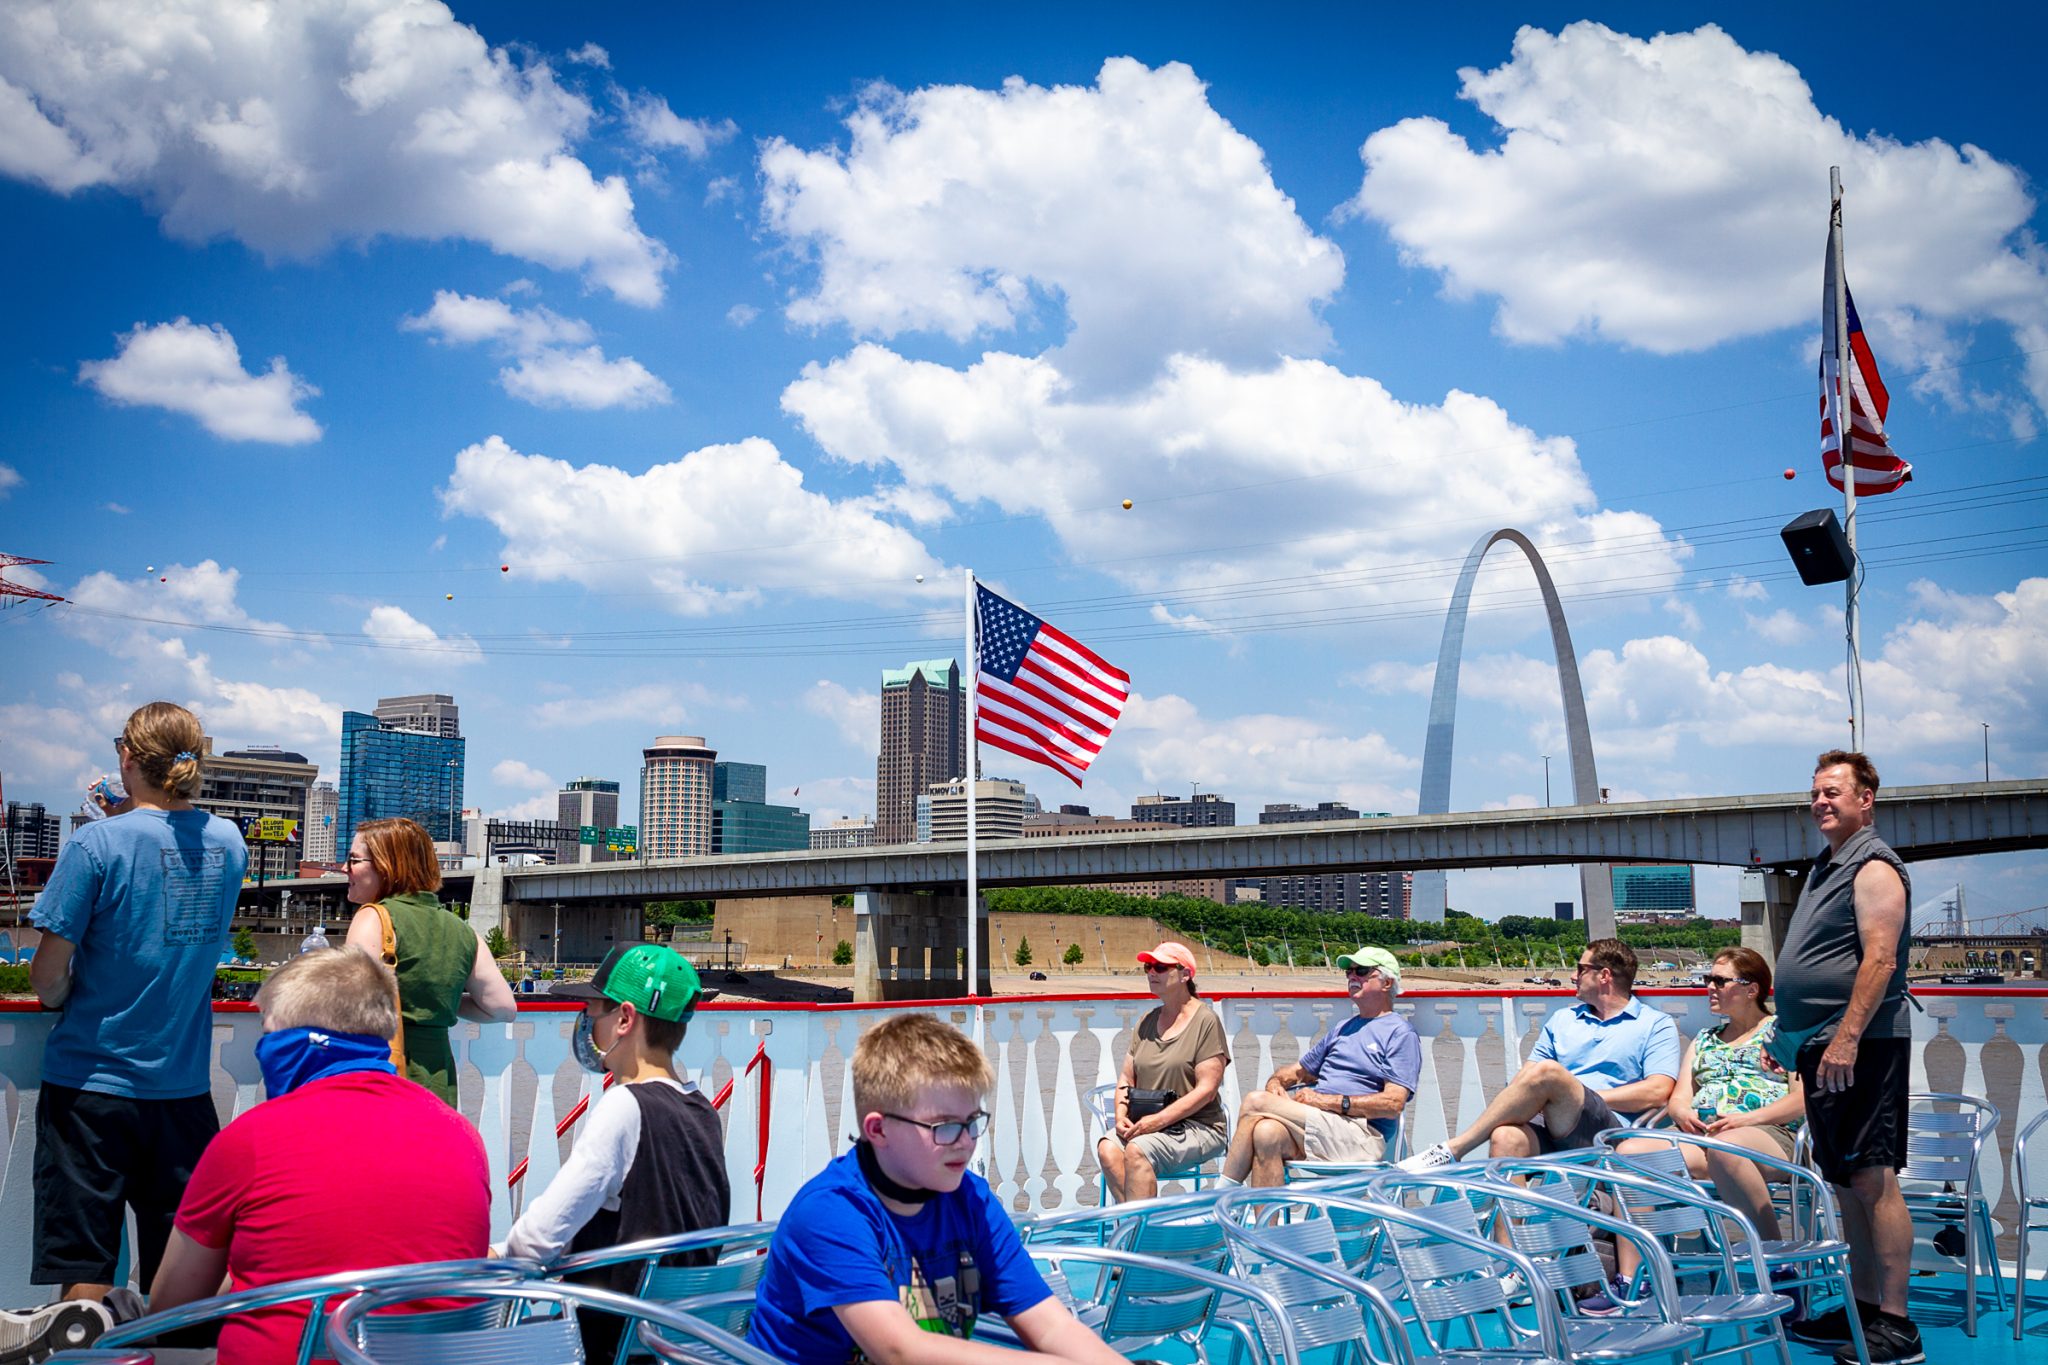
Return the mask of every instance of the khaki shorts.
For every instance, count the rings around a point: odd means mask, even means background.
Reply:
[[[1287,1127],[1307,1160],[1334,1162],[1377,1162],[1384,1159],[1386,1144],[1385,1136],[1368,1117],[1346,1117],[1291,1100],[1269,1101],[1268,1106],[1257,1114],[1256,1118],[1274,1120]]]
[[[1143,1134],[1126,1143],[1111,1134],[1101,1139],[1115,1147],[1134,1151],[1143,1156],[1155,1173],[1179,1172],[1193,1169],[1221,1156],[1228,1146],[1224,1130],[1184,1120],[1165,1131]]]
[[[1779,1156],[1788,1161],[1793,1160],[1797,1144],[1796,1134],[1788,1126],[1769,1124],[1752,1125],[1754,1130],[1771,1138],[1779,1149]]]

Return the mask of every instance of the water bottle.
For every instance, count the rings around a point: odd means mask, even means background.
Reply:
[[[312,951],[329,948],[331,944],[324,934],[324,925],[316,924],[312,932],[306,936],[302,943],[299,951],[301,955]]]

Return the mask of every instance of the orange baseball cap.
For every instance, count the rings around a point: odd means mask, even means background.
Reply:
[[[1167,964],[1181,966],[1192,978],[1196,973],[1196,964],[1191,948],[1178,942],[1166,941],[1151,950],[1141,951],[1135,956],[1140,963]]]

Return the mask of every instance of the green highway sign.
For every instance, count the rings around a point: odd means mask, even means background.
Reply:
[[[602,831],[596,826],[586,825],[579,827],[578,836],[578,844],[594,846],[600,844]]]

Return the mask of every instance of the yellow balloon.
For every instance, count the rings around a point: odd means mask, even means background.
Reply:
[[[1131,510],[1133,506],[1133,501],[1130,499],[1124,499],[1121,504],[1124,510]]]
[[[445,600],[451,601],[454,600],[454,595],[451,593],[445,595]]]

